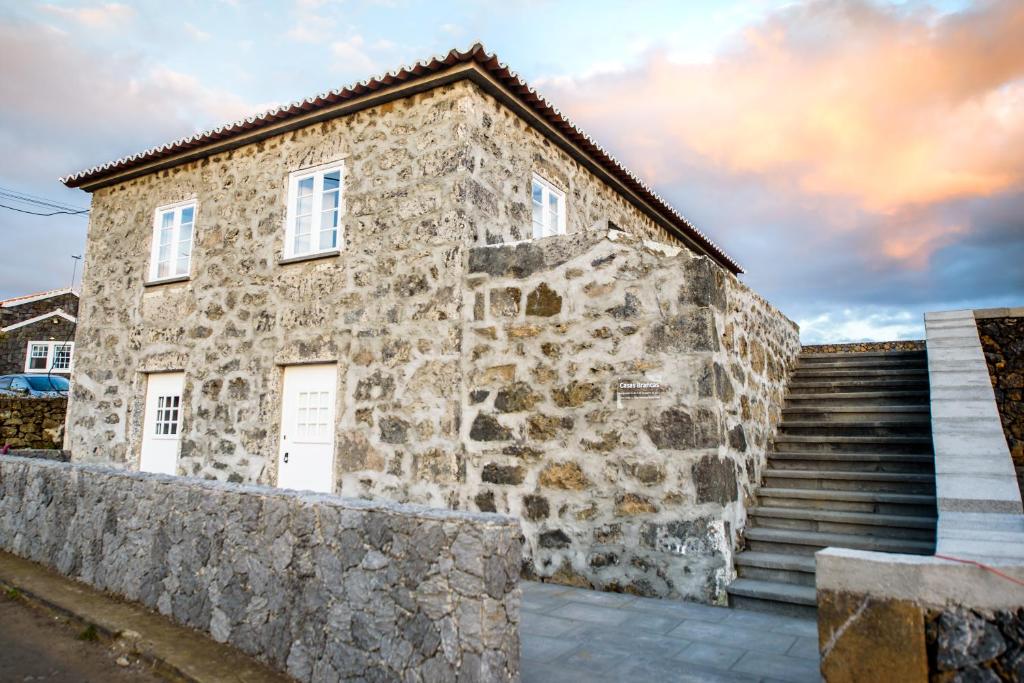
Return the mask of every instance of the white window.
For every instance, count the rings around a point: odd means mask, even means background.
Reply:
[[[343,167],[339,161],[319,167],[295,172],[290,175],[289,184],[285,246],[284,258],[295,257],[336,251],[341,241],[340,228],[340,216],[342,208],[341,190],[343,181]]]
[[[158,436],[177,436],[180,417],[180,395],[157,396],[157,407],[154,424],[155,428],[154,434]]]
[[[187,201],[158,208],[155,213],[150,275],[150,280],[154,281],[189,276],[196,207],[195,201]]]
[[[55,372],[69,372],[72,366],[72,362],[74,342],[52,341],[32,341],[28,343],[26,356],[25,373],[45,373],[51,370]]]
[[[532,181],[532,212],[533,238],[539,238],[561,234],[565,234],[565,194],[549,182],[534,173]]]

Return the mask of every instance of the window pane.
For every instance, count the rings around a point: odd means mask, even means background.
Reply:
[[[181,214],[181,223],[193,223],[194,207],[189,206],[182,209]]]
[[[336,170],[327,173],[324,175],[323,188],[325,192],[340,188],[340,170]]]
[[[296,220],[296,227],[295,229],[296,235],[308,235],[312,229],[312,216],[308,215],[303,216],[298,216]]]
[[[314,184],[314,178],[311,176],[298,181],[298,196],[312,195]]]
[[[43,370],[47,369],[49,346],[44,344],[32,344],[29,365],[29,369],[36,370]]]
[[[161,228],[165,230],[170,228],[173,226],[174,218],[174,211],[167,211],[162,214],[161,219]]]
[[[548,205],[549,209],[548,214],[547,234],[551,235],[559,233],[560,219],[560,204],[559,197],[551,191],[548,196]]]
[[[321,250],[332,249],[336,247],[336,238],[337,234],[336,230],[330,229],[332,230],[320,231],[319,248]]]
[[[298,216],[309,215],[313,209],[313,197],[311,196],[299,197],[297,201],[296,213]]]
[[[190,241],[192,237],[192,233],[193,225],[190,223],[186,224],[182,224],[179,231],[179,237],[178,235],[179,242],[186,242]]]
[[[53,369],[70,369],[72,349],[70,344],[60,344],[55,346],[54,351]]]
[[[163,260],[158,263],[157,274],[158,278],[168,277],[170,274],[170,260]]]
[[[311,244],[310,234],[296,234],[294,244],[294,250],[295,254],[304,254],[311,251],[310,243]]]
[[[337,208],[339,200],[339,194],[336,190],[335,192],[325,192],[322,197],[322,203],[321,210],[325,211]]]

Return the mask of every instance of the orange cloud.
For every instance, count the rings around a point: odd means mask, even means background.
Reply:
[[[631,72],[552,82],[544,89],[586,127],[629,139],[631,158],[643,158],[654,182],[670,170],[673,152],[698,156],[725,172],[763,175],[769,181],[801,193],[850,198],[870,212],[893,213],[903,207],[1000,192],[1024,183],[1024,7],[1020,0],[1003,0],[960,14],[939,16],[930,11],[884,8],[862,2],[815,2],[782,11],[743,33],[732,48],[704,64],[681,64],[658,52]],[[896,239],[885,251],[897,258],[911,248],[905,239]],[[936,241],[922,236],[911,241],[924,244]]]

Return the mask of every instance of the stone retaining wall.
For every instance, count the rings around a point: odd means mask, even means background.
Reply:
[[[519,638],[518,634],[520,533],[516,520],[500,516],[464,513],[111,470],[107,468],[1,456],[0,461],[0,549],[46,565],[97,588],[143,604],[255,656],[302,681],[347,680],[518,681]]]
[[[39,449],[60,449],[63,443],[67,398],[34,398],[19,396],[0,396],[0,446],[7,445],[14,449],[26,448]]]
[[[902,341],[862,342],[835,344],[805,345],[801,350],[806,353],[840,353],[890,351],[912,351],[925,350],[925,340],[904,340]]]
[[[1018,480],[1024,491],[1024,317],[993,317],[989,318],[977,318],[979,335],[986,360],[1005,437],[1017,472]]]
[[[557,582],[648,595],[722,603],[733,571],[732,556],[745,523],[745,503],[758,483],[768,443],[779,419],[788,370],[799,350],[797,326],[722,269],[685,251],[621,233],[592,231],[567,238],[471,249],[465,287],[472,306],[463,334],[462,373],[466,480],[461,489],[477,508],[519,515],[527,537],[525,574]],[[622,385],[657,385],[651,396],[634,399]]]

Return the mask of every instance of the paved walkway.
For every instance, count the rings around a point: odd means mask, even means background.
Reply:
[[[697,682],[732,681],[819,681],[816,621],[733,609],[585,590],[550,584],[523,582],[521,625],[522,649],[521,671],[523,683],[559,683],[565,681]]]

